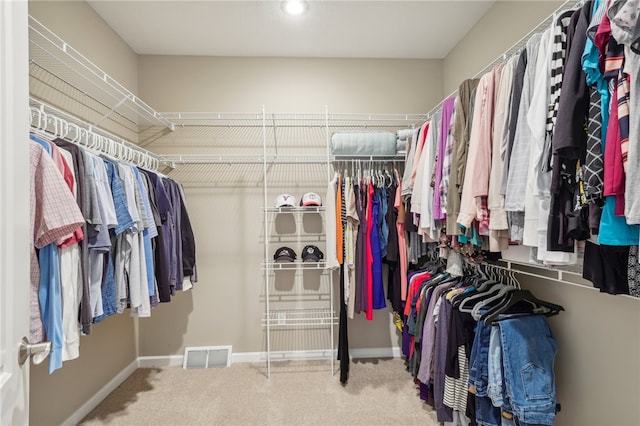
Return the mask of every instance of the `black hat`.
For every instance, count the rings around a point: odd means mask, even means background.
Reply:
[[[302,254],[302,258],[303,262],[317,262],[321,261],[324,257],[323,252],[316,246],[312,245],[308,245],[304,247]]]
[[[297,256],[294,250],[288,247],[280,247],[275,251],[274,258],[274,262],[293,262],[296,260]]]

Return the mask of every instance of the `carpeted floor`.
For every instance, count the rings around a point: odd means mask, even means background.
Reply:
[[[266,379],[265,364],[235,364],[228,368],[199,370],[187,370],[177,367],[157,369],[139,369],[112,393],[82,421],[81,425],[332,425],[438,425],[432,408],[421,401],[402,360],[396,359],[366,360],[352,362],[349,382],[343,388],[338,379],[338,372],[332,377],[328,362],[284,362],[272,363],[271,379]]]

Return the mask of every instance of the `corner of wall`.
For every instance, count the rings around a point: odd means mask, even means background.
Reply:
[[[467,34],[444,59],[443,69],[444,87],[444,97],[456,90],[460,82],[475,75],[504,52],[538,25],[565,2],[561,0],[535,1],[524,0],[522,1],[496,1]]]

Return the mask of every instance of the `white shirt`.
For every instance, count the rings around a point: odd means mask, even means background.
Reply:
[[[326,265],[328,269],[335,270],[339,268],[339,265],[337,257],[337,242],[336,205],[336,198],[337,194],[336,189],[338,177],[338,174],[336,173],[333,180],[329,182],[325,199],[325,218],[326,240]]]

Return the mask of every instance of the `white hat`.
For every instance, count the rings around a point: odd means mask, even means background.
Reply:
[[[315,193],[311,192],[309,192],[304,194],[301,200],[300,205],[303,206],[322,206],[322,201],[320,196]]]
[[[296,200],[294,196],[287,194],[281,194],[276,197],[275,206],[276,208],[283,207],[296,207]]]

